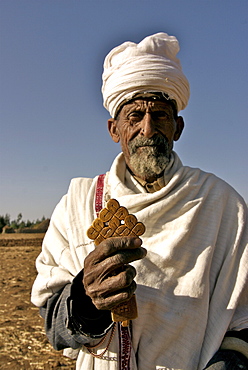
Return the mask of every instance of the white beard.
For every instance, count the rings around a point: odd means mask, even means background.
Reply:
[[[167,141],[164,137],[158,136],[159,137],[149,139],[143,138],[138,137],[132,140],[128,145],[130,154],[130,165],[131,169],[136,175],[147,178],[150,177],[157,177],[164,171],[167,166],[170,159],[170,155],[171,151]]]

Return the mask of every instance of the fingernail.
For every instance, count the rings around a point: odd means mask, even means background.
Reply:
[[[136,238],[134,241],[134,246],[136,247],[140,247],[142,244],[142,240],[140,238]]]

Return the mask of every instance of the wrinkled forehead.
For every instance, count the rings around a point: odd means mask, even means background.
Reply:
[[[172,110],[171,104],[167,102],[161,101],[156,101],[148,99],[137,99],[125,104],[122,109],[122,111],[132,110],[147,111],[167,110]]]

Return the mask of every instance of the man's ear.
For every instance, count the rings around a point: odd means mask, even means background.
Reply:
[[[117,122],[114,118],[112,118],[108,120],[108,130],[111,137],[114,142],[117,143],[120,141],[120,138],[118,133]]]
[[[174,141],[180,140],[179,139],[180,137],[184,128],[184,122],[183,117],[179,116],[178,116],[176,120],[176,122],[177,126],[176,131],[174,135]]]

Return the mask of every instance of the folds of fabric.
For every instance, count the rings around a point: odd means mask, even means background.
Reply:
[[[242,198],[227,184],[213,175],[200,170],[183,166],[175,152],[164,176],[165,187],[154,193],[148,193],[126,170],[123,155],[117,157],[105,178],[104,191],[104,202],[111,198],[115,198],[141,221],[146,225],[146,233],[142,237],[143,245],[148,251],[146,258],[133,263],[137,271],[137,289],[136,294],[139,317],[133,321],[133,350],[132,367],[139,370],[166,369],[202,370],[219,347],[227,330],[239,330],[248,327],[247,295],[247,208]],[[86,236],[86,232],[95,217],[94,204],[95,187],[97,179],[79,179],[72,180],[68,193],[62,200],[54,212],[48,232],[44,241],[43,250],[37,261],[38,276],[33,288],[32,299],[36,305],[42,306],[48,297],[58,290],[82,269],[84,259],[95,246]],[[107,355],[111,360],[96,360],[81,349],[77,364],[80,368],[117,370],[117,364],[114,360],[118,351],[118,339],[116,335]]]
[[[138,44],[131,42],[126,42],[115,48],[106,56],[104,65],[102,90],[104,106],[110,113],[113,118],[121,104],[126,100],[131,99],[135,94],[148,91],[155,92],[162,92],[168,95],[170,99],[176,100],[178,111],[184,109],[187,105],[190,93],[189,83],[182,70],[180,62],[176,56],[179,50],[179,44],[176,38],[165,33],[158,33],[147,37]]]

